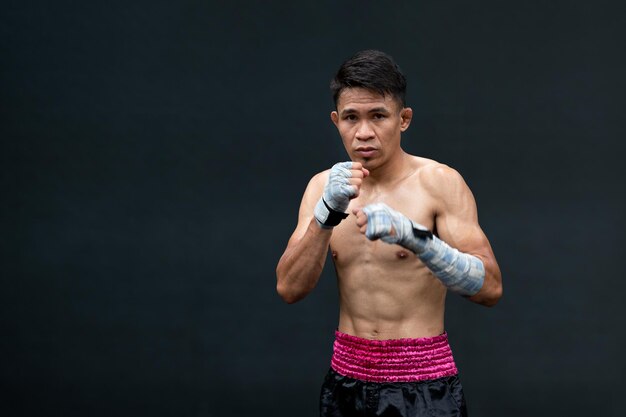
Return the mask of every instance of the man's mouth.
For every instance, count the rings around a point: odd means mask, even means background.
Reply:
[[[366,158],[369,157],[373,156],[377,151],[377,149],[373,147],[359,147],[355,149],[355,152],[359,155]]]

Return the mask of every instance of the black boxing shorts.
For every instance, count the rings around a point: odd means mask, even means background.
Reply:
[[[370,340],[336,332],[331,368],[327,374],[322,387],[320,401],[320,416],[325,417],[379,416],[384,417],[444,416],[448,417],[467,416],[465,400],[446,334],[430,338],[381,340]]]

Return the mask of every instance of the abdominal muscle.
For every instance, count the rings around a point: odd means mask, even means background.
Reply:
[[[384,203],[430,230],[435,230],[435,222],[438,203],[423,184],[424,175],[420,175],[420,168],[435,162],[421,158],[412,158],[411,163],[415,172],[399,182],[385,187],[362,186],[358,197],[351,201],[347,211],[350,215],[333,229],[330,246],[337,274],[340,304],[339,331],[362,338],[382,340],[388,339],[434,337],[443,333],[446,289],[443,285],[417,257],[414,253],[396,244],[390,244],[379,240],[371,241],[359,232],[352,209],[374,203]]]
[[[346,225],[333,234],[331,249],[337,274],[340,304],[339,331],[363,338],[381,340],[390,339],[432,337],[443,333],[446,289],[421,262],[414,254],[398,245],[394,245],[379,241],[370,241],[358,232],[355,225],[352,230]],[[346,219],[347,224],[354,219]]]

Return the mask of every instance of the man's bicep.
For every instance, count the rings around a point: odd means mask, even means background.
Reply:
[[[442,214],[437,217],[436,222],[436,228],[438,237],[453,247],[465,253],[476,254],[487,254],[489,246],[488,240],[479,225],[477,220],[452,214]]]
[[[460,175],[455,171],[447,178],[447,183],[442,194],[441,208],[437,215],[435,220],[437,233],[440,238],[450,245],[465,253],[486,255],[490,252],[489,243],[478,222],[477,208],[473,194]]]
[[[486,305],[494,305],[501,296],[502,292],[501,281],[501,274],[491,246],[485,234],[478,223],[477,207],[473,196],[469,188],[455,170],[452,175],[448,177],[448,183],[441,186],[443,199],[435,220],[438,234],[442,240],[463,253],[468,254],[480,259],[485,270],[484,281],[479,292],[472,296],[471,300]]]

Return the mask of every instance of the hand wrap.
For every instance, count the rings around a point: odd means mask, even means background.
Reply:
[[[412,221],[402,214],[381,203],[366,206],[363,210],[367,217],[366,237],[371,240],[380,239],[387,243],[400,245],[414,252],[418,257],[439,279],[449,289],[462,295],[469,296],[476,294],[481,288],[484,282],[485,272],[484,266],[481,260],[474,256],[463,253],[451,247],[430,232],[427,228]],[[392,236],[392,227],[394,232]]]
[[[351,198],[355,196],[357,192],[357,188],[348,181],[352,176],[351,168],[353,163],[349,161],[335,164],[331,169],[329,174],[329,178],[324,190],[322,198],[318,202],[314,210],[314,216],[321,227],[326,228],[334,227],[349,215],[345,212],[347,209]]]
[[[381,203],[369,205],[363,208],[363,212],[367,215],[367,220],[366,237],[371,240],[380,239],[387,243],[394,244],[398,244],[408,249],[417,254],[424,251],[425,246],[428,242],[428,238],[432,238],[432,234],[428,229],[423,226],[413,222],[402,214]],[[396,233],[391,235],[392,227]]]

